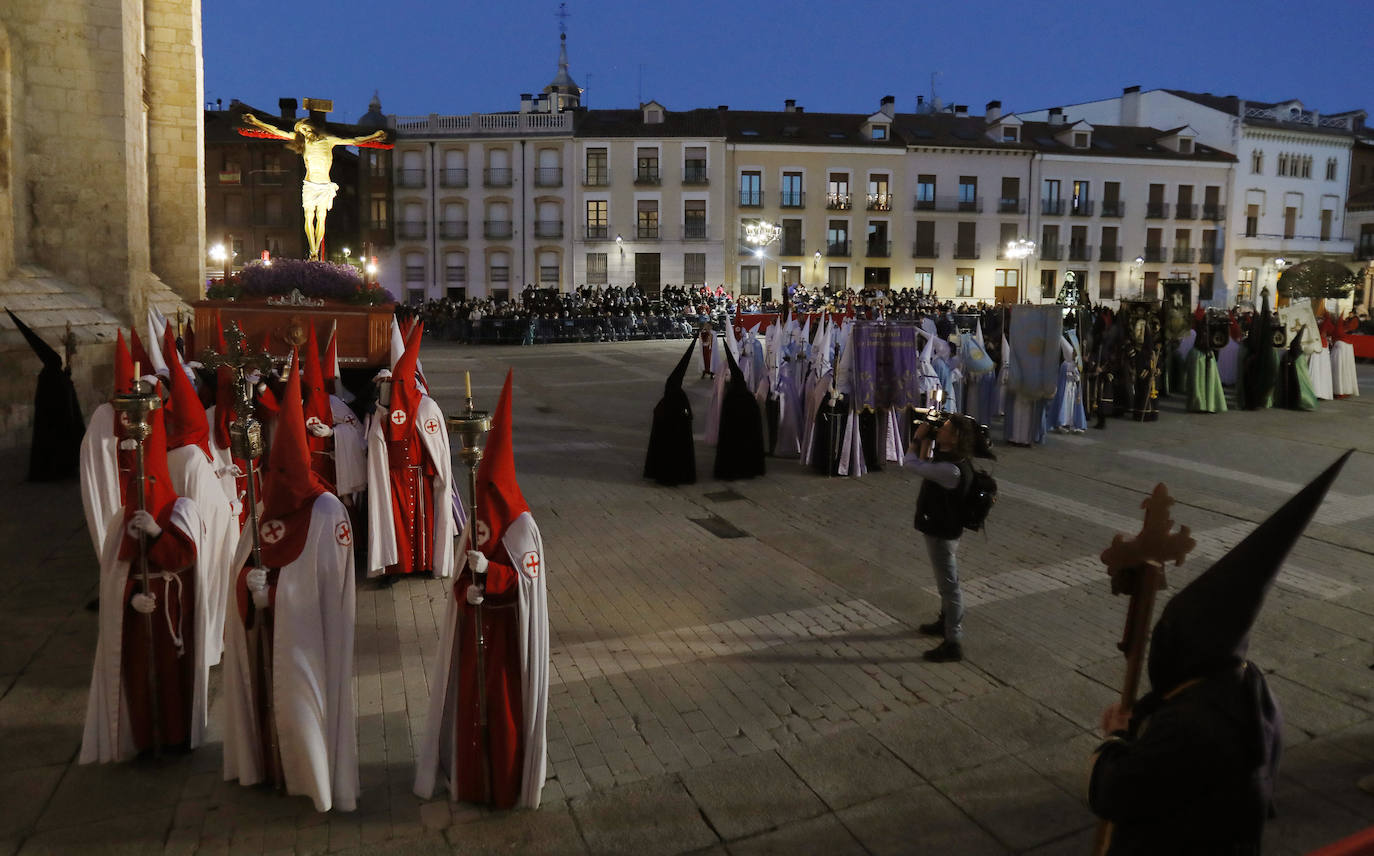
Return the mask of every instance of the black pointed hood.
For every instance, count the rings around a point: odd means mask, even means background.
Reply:
[[[1153,691],[1163,693],[1190,679],[1206,676],[1219,669],[1245,661],[1250,630],[1289,551],[1306,528],[1353,449],[1343,455],[1251,532],[1248,536],[1174,596],[1164,608],[1152,632],[1148,671]]]
[[[62,360],[59,354],[11,311],[6,308],[6,313],[45,367],[60,369],[62,365]]]
[[[730,383],[738,383],[745,386],[746,384],[742,371],[730,347],[727,342],[723,347],[727,361],[730,374]]]
[[[674,390],[680,390],[694,350],[696,345],[696,340],[694,336],[690,341],[687,349],[665,383],[665,396]]]

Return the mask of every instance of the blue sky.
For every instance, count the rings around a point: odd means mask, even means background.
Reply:
[[[1006,3],[987,0],[892,2],[873,0],[698,0],[684,4],[640,0],[569,0],[567,21],[570,70],[593,108],[633,108],[643,97],[677,110],[726,104],[736,109],[778,109],[790,97],[812,112],[871,112],[883,95],[895,95],[899,111],[912,111],[917,95],[936,95],[980,113],[988,100],[1001,100],[1006,111],[1037,109],[1116,95],[1126,85],[1191,89],[1267,101],[1296,97],[1323,113],[1374,107],[1374,61],[1368,44],[1374,9],[1367,0],[1310,0],[1306,2],[1183,0]],[[517,109],[520,92],[538,92],[556,74],[559,22],[555,0],[479,0],[358,2],[354,0],[206,0],[203,9],[206,101],[237,99],[273,111],[280,96],[334,98],[336,121],[355,121],[376,89],[386,114],[463,113]]]

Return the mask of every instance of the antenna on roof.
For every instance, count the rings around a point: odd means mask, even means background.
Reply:
[[[930,92],[931,96],[931,107],[933,112],[938,112],[942,109],[942,104],[936,93],[936,80],[938,76],[943,76],[943,72],[939,71],[933,71],[930,76],[931,82]]]
[[[638,66],[638,81],[637,102],[642,105],[644,103],[643,96],[643,80],[645,64],[641,63]]]

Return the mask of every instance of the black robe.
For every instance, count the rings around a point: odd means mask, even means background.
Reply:
[[[80,446],[84,433],[84,422],[75,388],[68,369],[63,368],[60,356],[11,312],[6,312],[44,365],[38,375],[34,399],[34,416],[28,475],[28,481],[53,481],[76,477],[79,471]]]
[[[676,369],[665,384],[664,394],[655,407],[643,474],[645,478],[650,478],[664,485],[692,484],[696,482],[695,455],[692,427],[692,410],[690,401],[682,388],[682,377],[696,343],[694,338]]]
[[[739,367],[728,347],[722,344],[726,351],[730,374],[721,408],[714,472],[715,478],[725,480],[748,478],[765,475],[765,462],[762,414],[755,396],[750,392]]]

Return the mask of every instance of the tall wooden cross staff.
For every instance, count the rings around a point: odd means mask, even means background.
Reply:
[[[1128,611],[1122,639],[1117,646],[1126,656],[1126,668],[1120,696],[1120,709],[1127,714],[1135,703],[1148,639],[1151,629],[1156,592],[1167,585],[1164,566],[1170,560],[1178,567],[1196,545],[1188,526],[1180,526],[1178,532],[1171,532],[1174,522],[1169,515],[1169,508],[1174,502],[1164,483],[1159,483],[1141,505],[1145,512],[1141,531],[1129,541],[1121,534],[1115,535],[1111,544],[1100,556],[1110,575],[1113,595],[1129,594]],[[1111,841],[1112,827],[1111,821],[1103,820],[1099,822],[1093,852],[1094,856],[1105,854]]]

